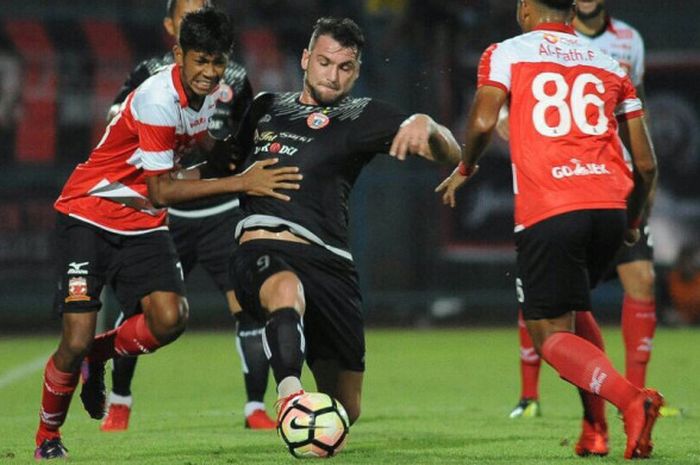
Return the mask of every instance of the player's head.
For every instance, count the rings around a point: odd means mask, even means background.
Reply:
[[[183,84],[188,92],[198,96],[204,96],[213,91],[223,75],[233,43],[233,27],[227,15],[212,8],[205,8],[185,15],[181,27],[179,39],[179,44],[174,47],[174,51],[176,63],[181,66],[181,76]]]
[[[591,19],[605,13],[605,0],[577,0],[576,5],[576,15],[580,20],[585,20]]]
[[[572,20],[574,12],[575,4],[575,0],[517,0],[517,21],[523,31],[526,32],[530,31],[536,26],[541,23],[548,22],[555,22],[568,23]]]
[[[164,29],[177,41],[178,40],[182,19],[186,14],[203,8],[207,6],[211,6],[211,0],[167,0],[166,15],[163,20]]]
[[[331,105],[337,102],[348,94],[359,76],[361,60],[361,55],[365,40],[362,32],[358,25],[350,19],[328,18],[320,18],[316,23],[307,49],[304,50],[300,65],[304,71],[304,92],[320,105]]]

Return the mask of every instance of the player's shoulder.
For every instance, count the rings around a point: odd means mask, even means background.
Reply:
[[[163,68],[158,72],[147,79],[138,87],[134,93],[132,104],[132,108],[156,107],[171,108],[175,109],[179,103],[179,95],[176,89],[173,81],[172,72],[174,65],[170,65]]]
[[[633,40],[637,40],[642,41],[642,37],[638,30],[628,23],[620,19],[611,17],[609,20],[610,22],[610,27],[616,36],[621,39]]]
[[[223,81],[227,84],[235,89],[242,87],[248,79],[247,71],[245,67],[241,64],[233,60],[229,60],[223,75]]]

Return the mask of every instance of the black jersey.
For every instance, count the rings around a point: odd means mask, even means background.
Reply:
[[[351,260],[348,242],[348,204],[350,192],[361,171],[377,153],[387,153],[398,128],[408,115],[385,103],[368,98],[345,98],[337,104],[329,107],[306,105],[299,102],[300,93],[266,93],[256,97],[239,135],[239,142],[248,155],[246,166],[263,159],[279,157],[279,166],[298,166],[304,177],[299,191],[286,192],[291,196],[291,201],[287,202],[269,197],[242,196],[244,219],[239,223],[236,232],[238,238],[244,229],[285,227],[295,234]]]
[[[230,109],[230,121],[235,133],[251,103],[253,98],[252,89],[245,68],[232,60],[229,60],[222,79],[224,83],[231,87],[234,97],[226,104]],[[129,94],[148,78],[174,62],[174,56],[171,51],[161,56],[149,58],[141,62],[129,75],[114,100],[114,104],[121,104]],[[172,213],[195,210],[218,212],[217,206],[225,204],[230,205],[237,204],[237,194],[227,194],[180,203]],[[205,155],[196,151],[179,161],[181,165],[186,168],[200,163],[205,160]],[[205,177],[217,177],[229,175],[228,171],[214,172]],[[186,212],[181,215],[190,216]],[[223,101],[216,104],[223,105]],[[191,215],[202,216],[195,213]]]

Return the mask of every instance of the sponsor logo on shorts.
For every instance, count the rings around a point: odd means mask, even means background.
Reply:
[[[560,179],[578,176],[604,175],[611,174],[605,164],[589,163],[582,163],[576,159],[571,159],[571,165],[554,166],[551,172],[553,177],[556,179]]]
[[[319,112],[314,112],[308,116],[307,120],[307,124],[309,128],[317,130],[325,128],[330,122],[330,118],[326,114]]]
[[[66,303],[70,302],[83,301],[89,301],[87,281],[85,277],[73,277],[69,279],[68,286],[68,295],[65,299]]]

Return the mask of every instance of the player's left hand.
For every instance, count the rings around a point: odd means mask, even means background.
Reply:
[[[464,176],[459,172],[459,168],[455,168],[451,175],[444,180],[436,187],[435,192],[438,193],[443,192],[442,199],[443,204],[448,205],[453,208],[456,206],[455,192],[463,185],[477,172],[479,166],[475,166],[473,170],[469,176]]]
[[[407,154],[415,154],[432,160],[429,139],[432,132],[436,130],[436,123],[428,115],[420,114],[414,114],[403,122],[393,140],[389,151],[389,155],[403,161]]]

